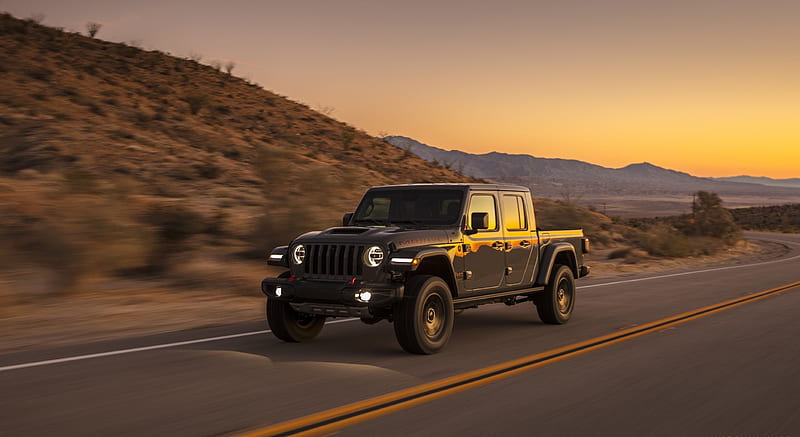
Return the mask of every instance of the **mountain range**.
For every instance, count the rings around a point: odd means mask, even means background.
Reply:
[[[383,139],[387,142],[428,160],[471,176],[499,182],[519,184],[529,186],[537,197],[581,199],[581,203],[598,205],[611,203],[618,204],[638,202],[634,209],[641,213],[667,213],[683,211],[692,194],[699,190],[716,192],[725,198],[731,206],[752,206],[769,204],[792,203],[800,201],[800,185],[793,185],[797,180],[778,180],[745,177],[720,179],[698,177],[682,172],[663,168],[646,162],[633,164],[620,168],[609,168],[577,160],[542,158],[524,154],[511,154],[496,152],[477,154],[434,147],[404,136],[390,136]],[[656,206],[655,202],[662,202],[662,206]],[[621,208],[619,212],[630,208]]]
[[[751,183],[769,186],[788,187],[800,188],[800,178],[775,179],[766,177],[758,177],[743,175],[740,176],[713,178],[719,181]]]

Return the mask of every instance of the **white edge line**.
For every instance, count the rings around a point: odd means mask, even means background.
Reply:
[[[272,330],[260,330],[235,334],[169,343],[90,354],[12,365],[0,367],[0,372],[33,367],[62,363],[81,360],[126,354],[208,342],[269,333]],[[783,262],[800,259],[800,254],[794,257],[751,264],[730,266],[708,269],[655,276],[642,278],[623,280],[577,287],[575,289],[582,289],[659,279],[733,269],[751,267]],[[326,324],[333,324],[359,320],[355,318],[327,321]],[[788,242],[777,240],[767,240],[784,244]]]
[[[260,330],[235,334],[169,343],[126,349],[90,354],[40,361],[19,364],[0,367],[0,372],[5,371],[27,368],[61,363],[126,354],[174,347],[215,341],[262,334],[270,333],[272,330]],[[346,322],[360,319],[348,318],[348,319],[334,320],[326,322],[326,324],[332,324]]]

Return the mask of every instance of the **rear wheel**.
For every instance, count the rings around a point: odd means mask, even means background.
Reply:
[[[567,266],[563,265],[555,265],[549,282],[544,291],[537,296],[534,300],[539,317],[544,323],[551,324],[564,324],[570,319],[575,303],[575,283],[574,276],[571,269]]]
[[[448,285],[440,277],[425,275],[419,275],[410,279],[405,288],[407,294],[399,303],[395,305],[393,318],[396,337],[402,348],[408,352],[419,354],[434,354],[443,348],[449,340],[453,326],[454,313],[452,299]]]

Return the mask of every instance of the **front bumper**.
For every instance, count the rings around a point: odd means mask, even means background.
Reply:
[[[351,282],[327,281],[286,278],[264,278],[261,285],[262,292],[270,299],[280,300],[289,302],[297,311],[334,316],[368,316],[374,309],[390,307],[403,297],[404,289],[402,284],[382,282],[378,283],[370,283],[362,281]],[[370,299],[363,300],[368,294]],[[275,292],[280,288],[280,295]]]

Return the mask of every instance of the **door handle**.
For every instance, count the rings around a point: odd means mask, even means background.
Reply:
[[[495,241],[492,245],[491,247],[496,250],[503,250],[505,247],[505,243],[500,241]]]
[[[531,242],[527,240],[523,240],[520,242],[520,246],[524,248],[531,246]]]
[[[513,244],[510,242],[506,242],[504,245],[504,249],[507,251],[512,249],[513,248]]]

